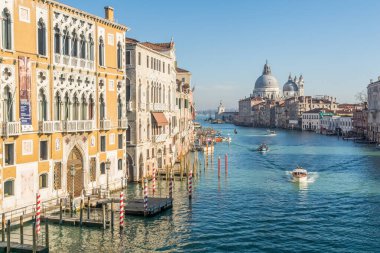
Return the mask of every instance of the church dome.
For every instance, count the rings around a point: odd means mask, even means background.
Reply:
[[[271,70],[267,63],[264,66],[263,74],[256,80],[255,85],[255,90],[276,89],[280,88],[279,87],[277,79],[271,74]]]
[[[288,82],[284,84],[283,88],[283,92],[288,92],[286,91],[290,92],[292,91],[297,92],[299,90],[297,84],[295,83],[291,80],[288,81]]]

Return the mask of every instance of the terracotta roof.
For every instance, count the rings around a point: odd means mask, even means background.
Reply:
[[[170,50],[174,48],[174,44],[173,42],[165,43],[156,43],[146,42],[142,42],[141,44],[147,47],[157,51],[166,51]]]
[[[139,43],[139,41],[135,39],[126,37],[125,40],[126,43],[133,43],[134,44]]]
[[[189,71],[181,68],[179,68],[177,66],[176,71],[179,73],[189,73]]]

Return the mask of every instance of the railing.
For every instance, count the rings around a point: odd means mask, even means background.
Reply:
[[[92,61],[85,59],[78,58],[60,54],[55,54],[54,57],[54,63],[60,65],[66,65],[70,67],[79,68],[93,69],[94,67],[94,61]]]
[[[64,132],[79,132],[92,131],[94,128],[94,122],[91,120],[79,120],[75,121],[63,121],[62,124],[62,128]]]
[[[156,111],[162,111],[166,110],[166,105],[162,103],[154,103],[153,106],[153,110]]]
[[[111,128],[111,120],[100,120],[100,130],[110,130]]]
[[[132,105],[132,101],[128,101],[126,105],[127,109],[128,112],[132,112],[133,110]]]
[[[39,121],[39,132],[45,134],[50,134],[56,132],[61,132],[62,130],[62,122],[58,121]]]
[[[154,136],[153,140],[154,140],[155,143],[164,142],[167,138],[167,134],[162,134]]]
[[[21,134],[21,123],[19,122],[3,122],[1,126],[1,136],[16,136]]]
[[[119,119],[118,122],[118,128],[121,129],[127,129],[128,127],[128,122],[127,118],[121,118],[123,119]]]

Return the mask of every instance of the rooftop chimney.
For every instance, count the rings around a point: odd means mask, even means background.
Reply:
[[[114,22],[114,11],[113,7],[109,6],[107,6],[103,9],[105,9],[105,19],[110,20],[108,21]]]

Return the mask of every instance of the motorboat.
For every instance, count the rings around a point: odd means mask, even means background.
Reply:
[[[234,134],[237,134],[238,133],[236,129],[234,129]]]
[[[276,135],[276,131],[272,130],[267,129],[269,130],[267,130],[267,135],[274,136]]]
[[[258,148],[257,151],[264,153],[265,152],[269,151],[269,147],[265,144],[261,144]]]
[[[301,167],[297,166],[297,168],[292,171],[291,174],[294,182],[301,182],[299,183],[307,182],[308,178],[308,174],[307,170],[306,170]]]

